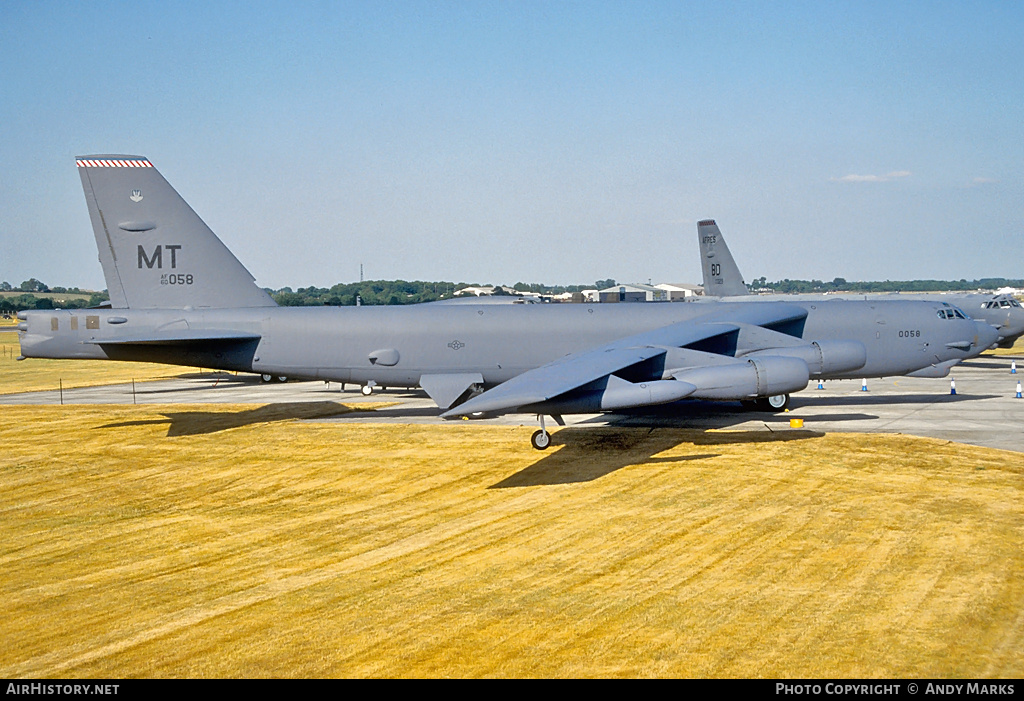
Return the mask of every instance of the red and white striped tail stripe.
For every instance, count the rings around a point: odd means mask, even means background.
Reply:
[[[147,160],[84,160],[80,159],[76,161],[77,167],[145,167],[152,168],[152,164]]]

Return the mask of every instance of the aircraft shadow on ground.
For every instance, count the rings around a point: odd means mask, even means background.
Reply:
[[[577,425],[552,433],[552,452],[528,467],[489,487],[495,489],[590,482],[631,465],[684,463],[718,457],[720,453],[711,452],[678,456],[654,457],[684,443],[700,446],[804,440],[825,436],[823,432],[804,430],[770,431],[740,431],[720,433],[691,429],[596,427]]]
[[[999,356],[1000,360],[995,360],[983,357],[971,360],[962,361],[957,367],[994,369],[1009,371],[1009,362],[1021,359],[1013,356]],[[954,375],[956,368],[953,368]]]
[[[819,406],[844,406],[842,407],[881,405],[905,405],[966,402],[984,399],[995,399],[999,395],[959,393],[955,395],[945,394],[877,394],[863,393],[854,395],[816,397],[809,401],[794,401],[792,406],[794,410],[805,407],[812,408]]]
[[[258,384],[260,380],[259,376],[248,374],[235,374],[228,372],[206,371],[208,372],[194,372],[182,373],[176,376],[179,379],[213,380],[214,382],[240,384]]]
[[[319,383],[319,387],[312,392],[330,396],[342,394],[341,383],[312,380],[297,380],[290,383],[264,382],[256,375],[206,372],[204,373],[185,373],[175,377],[180,380],[198,380],[207,383],[201,390],[252,388],[265,388],[269,393],[276,389],[288,387],[294,389],[296,385],[303,385],[311,383]],[[390,388],[382,390],[378,389],[365,401],[386,401],[385,397],[408,398],[427,397],[426,393],[416,389]],[[138,394],[156,395],[160,394],[191,393],[197,391],[195,384],[190,386],[165,388],[153,387],[139,388]],[[360,385],[350,382],[345,384],[345,394],[356,394]]]
[[[207,411],[202,410],[175,412],[163,412],[164,419],[156,419],[120,422],[96,427],[100,429],[136,426],[169,424],[167,437],[208,434],[256,424],[301,419],[325,418],[347,413],[351,411],[347,406],[334,402],[324,401],[322,402],[295,402],[271,404],[255,408],[235,412]]]
[[[424,418],[436,418],[439,422],[443,422],[439,417],[439,410],[435,407],[411,407],[399,405],[397,406],[388,406],[378,409],[367,410],[363,409],[355,409],[345,415],[344,418],[355,422],[368,420],[375,422],[385,422],[389,421],[400,422],[405,419]],[[381,401],[380,397],[375,396],[371,401]]]
[[[865,413],[839,413],[809,417],[800,417],[790,413],[775,413],[742,409],[733,404],[721,402],[690,401],[675,404],[627,411],[602,416],[585,421],[600,422],[619,427],[657,427],[687,429],[724,429],[753,422],[761,424],[770,430],[773,425],[787,425],[792,417],[828,421],[857,421],[878,419],[877,415]],[[825,404],[829,402],[816,402],[812,405]],[[800,407],[794,402],[795,409]]]

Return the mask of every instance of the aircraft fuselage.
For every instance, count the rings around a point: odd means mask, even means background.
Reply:
[[[43,358],[88,358],[156,362],[311,379],[415,387],[423,374],[479,373],[489,387],[569,354],[589,349],[624,337],[681,322],[721,322],[721,305],[670,303],[643,304],[434,305],[339,307],[275,307],[181,310],[100,309],[23,312],[22,355]],[[974,321],[941,317],[941,304],[913,301],[848,302],[838,301],[778,303],[807,311],[806,321],[783,331],[809,342],[857,338],[866,348],[865,366],[824,377],[871,377],[906,374],[920,368],[971,356],[994,341],[994,329]],[[727,307],[771,304],[735,302]],[[225,340],[209,339],[221,333]]]

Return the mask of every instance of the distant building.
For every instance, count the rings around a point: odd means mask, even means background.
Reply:
[[[703,287],[699,285],[695,285],[684,283],[661,283],[654,286],[667,292],[669,301],[682,301],[689,298],[703,294]]]
[[[657,302],[668,301],[669,297],[667,291],[651,285],[637,284],[624,284],[600,290],[600,302],[604,303],[619,302]]]
[[[494,294],[494,286],[477,287],[469,286],[455,291],[453,296],[462,296],[473,295],[477,296],[492,295]]]

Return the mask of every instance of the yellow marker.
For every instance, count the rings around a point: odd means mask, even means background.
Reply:
[[[790,419],[790,428],[802,428],[804,423],[803,419],[798,418]]]

